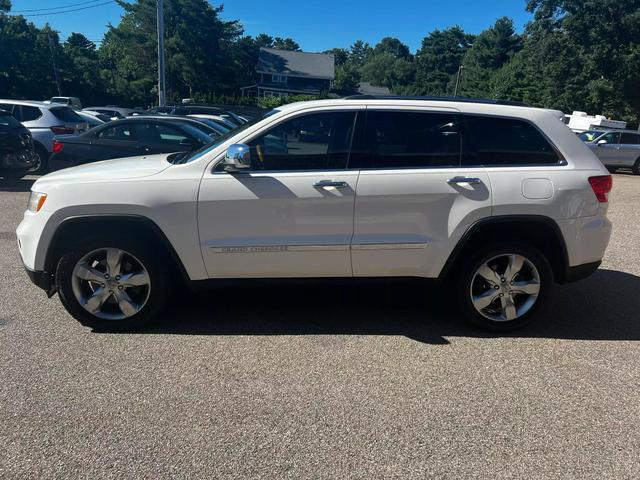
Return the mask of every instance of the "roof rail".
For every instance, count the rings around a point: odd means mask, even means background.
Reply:
[[[353,95],[344,98],[347,100],[406,100],[429,101],[441,101],[467,103],[474,103],[500,105],[528,107],[531,106],[523,102],[497,99],[483,99],[460,97],[432,96],[409,96],[387,95]]]

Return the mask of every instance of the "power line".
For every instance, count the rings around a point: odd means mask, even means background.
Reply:
[[[45,13],[40,13],[25,15],[21,16],[27,17],[31,17],[44,16],[62,14],[69,13],[98,7],[117,2],[114,0],[110,0],[105,2],[97,4],[84,7],[67,10],[61,11],[57,11]]]
[[[54,10],[62,9],[66,9],[70,8],[89,4],[98,2],[101,0],[91,0],[78,3],[45,8],[35,9],[16,10],[12,10],[11,13],[19,13],[40,12]]]

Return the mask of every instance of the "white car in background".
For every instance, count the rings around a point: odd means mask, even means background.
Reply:
[[[611,235],[611,222],[606,218],[612,177],[588,148],[550,112],[541,109],[478,101],[356,97],[347,99],[308,102],[286,105],[255,119],[197,151],[134,157],[71,168],[43,177],[33,185],[27,211],[16,232],[20,253],[30,278],[51,296],[57,291],[65,308],[83,324],[104,331],[134,328],[152,320],[163,309],[176,283],[200,284],[222,279],[330,277],[413,277],[442,280],[455,299],[449,304],[477,326],[497,330],[511,330],[532,320],[554,284],[582,279],[598,269]]]

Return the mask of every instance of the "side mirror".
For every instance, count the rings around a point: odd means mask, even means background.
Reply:
[[[244,144],[233,144],[227,149],[224,161],[225,171],[230,172],[236,172],[240,170],[245,170],[251,168],[251,163],[250,148]]]
[[[607,140],[602,139],[597,142],[597,145],[600,146],[604,145],[608,143]]]

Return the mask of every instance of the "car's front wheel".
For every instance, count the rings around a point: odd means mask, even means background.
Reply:
[[[151,321],[163,308],[167,294],[167,278],[166,271],[162,262],[149,247],[136,240],[97,238],[82,243],[66,254],[59,260],[56,277],[60,299],[67,311],[83,325],[102,331],[120,331],[139,327]]]
[[[548,261],[538,250],[531,246],[514,244],[487,248],[470,258],[462,270],[457,286],[458,302],[466,318],[474,324],[484,328],[499,331],[513,330],[522,327],[530,321],[543,303],[552,283],[552,270]]]

